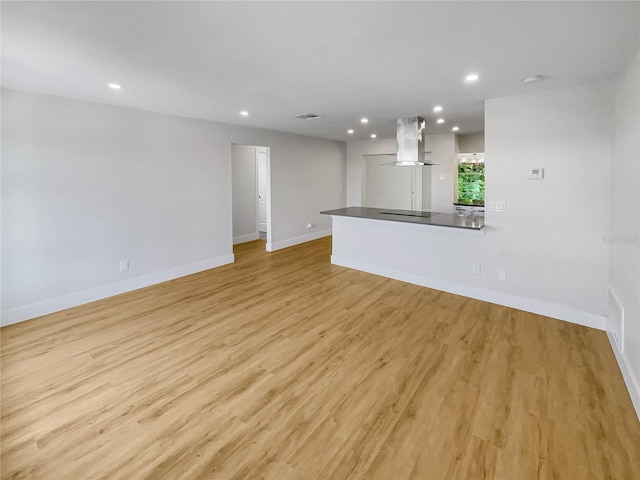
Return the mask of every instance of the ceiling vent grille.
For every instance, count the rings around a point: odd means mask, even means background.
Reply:
[[[317,119],[324,118],[323,116],[312,113],[303,113],[305,114],[300,114],[295,116],[294,118],[297,118],[303,120],[312,120]]]

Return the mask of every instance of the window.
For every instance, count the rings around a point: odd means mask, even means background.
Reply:
[[[485,181],[485,166],[483,162],[477,162],[475,163],[458,163],[457,172],[458,172],[457,189],[457,203],[484,205]]]

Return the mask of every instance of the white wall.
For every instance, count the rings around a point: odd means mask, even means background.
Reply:
[[[272,230],[272,243],[270,247],[274,250],[322,236],[331,235],[331,220],[329,216],[319,214],[324,210],[346,207],[346,192],[344,188],[346,181],[346,170],[345,166],[346,144],[342,142],[324,140],[316,138],[275,132],[253,130],[259,134],[248,136],[248,141],[236,142],[270,147]],[[314,225],[312,229],[307,230],[307,222]],[[239,131],[234,138],[241,138]]]
[[[610,259],[610,286],[620,298],[626,311],[625,319],[624,356],[619,357],[622,369],[637,410],[640,417],[640,213],[640,56],[638,56],[625,74],[618,82],[615,89],[615,132],[614,137],[611,200],[611,230],[608,239]],[[617,351],[614,343],[613,348]]]
[[[608,247],[603,240],[609,233],[609,199],[610,191],[613,106],[612,85],[607,82],[565,88],[539,93],[488,100],[485,109],[486,217],[486,237],[482,276],[486,287],[508,294],[547,302],[602,316],[607,314]],[[544,180],[528,180],[528,170],[533,167],[544,167]],[[491,212],[493,201],[506,201],[505,213]],[[507,270],[507,282],[496,281],[496,274],[499,267]]]
[[[272,250],[330,233],[330,219],[319,211],[345,206],[345,193],[339,188],[346,183],[345,143],[226,124],[156,114],[41,95],[2,90],[2,324],[6,324],[232,261],[231,166],[231,143],[271,146],[272,222]],[[118,271],[118,261],[128,258],[131,269],[123,274]],[[316,226],[307,231],[307,222]]]
[[[232,145],[231,149],[232,169],[232,217],[234,243],[258,239],[257,182],[256,147],[244,145]]]
[[[461,153],[480,153],[485,151],[484,136],[484,132],[479,134],[461,135],[457,135],[459,144],[457,151]]]

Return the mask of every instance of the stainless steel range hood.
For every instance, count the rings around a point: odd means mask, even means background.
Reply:
[[[402,167],[409,166],[429,166],[437,164],[430,163],[427,159],[429,152],[424,152],[425,144],[425,121],[422,117],[414,116],[415,117],[402,118],[397,120],[397,142],[398,148],[396,153],[364,155],[366,157],[382,157],[394,159],[382,165],[386,165]]]

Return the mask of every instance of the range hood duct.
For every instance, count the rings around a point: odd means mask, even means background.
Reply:
[[[425,122],[423,118],[416,116],[415,117],[403,118],[397,120],[397,139],[398,149],[396,162],[389,162],[388,164],[394,166],[421,166],[425,165],[424,158]]]
[[[394,161],[387,162],[383,164],[397,167],[426,166],[437,165],[427,161],[426,156],[429,152],[424,152],[425,144],[425,121],[422,117],[414,116],[415,117],[402,118],[397,120],[397,154],[387,154],[365,155],[365,157],[383,157],[394,158]]]

